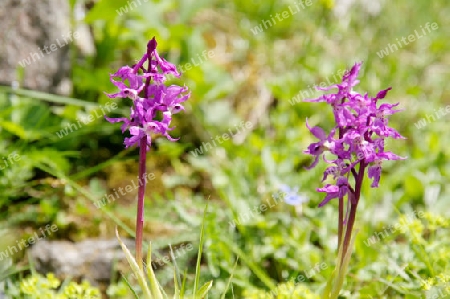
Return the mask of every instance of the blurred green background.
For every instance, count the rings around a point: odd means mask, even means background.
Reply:
[[[363,60],[357,91],[374,96],[379,90],[393,86],[386,99],[390,103],[399,102],[404,111],[391,117],[390,122],[407,140],[388,140],[386,147],[408,160],[385,163],[379,189],[371,189],[365,181],[356,224],[356,246],[342,298],[427,298],[448,286],[450,249],[449,208],[449,114],[433,119],[429,117],[450,104],[450,38],[450,7],[446,1],[354,1],[312,0],[311,4],[256,34],[255,27],[300,3],[289,1],[186,0],[144,1],[133,10],[128,0],[88,2],[89,11],[81,22],[89,25],[94,38],[96,53],[91,56],[80,56],[76,47],[71,44],[73,94],[69,97],[44,94],[29,90],[0,85],[0,165],[8,155],[17,153],[21,158],[0,171],[0,219],[6,235],[12,232],[25,235],[47,224],[56,224],[59,229],[50,239],[79,241],[88,238],[113,238],[114,227],[119,224],[122,234],[133,236],[137,189],[100,209],[93,202],[136,179],[138,167],[138,149],[124,149],[120,125],[112,125],[100,117],[61,138],[56,134],[68,125],[97,112],[110,101],[102,92],[117,92],[109,80],[109,74],[141,57],[150,38],[157,37],[159,53],[184,71],[182,77],[171,82],[188,86],[192,94],[186,105],[186,111],[173,117],[176,127],[171,135],[180,139],[177,143],[158,138],[148,156],[147,171],[156,174],[147,187],[145,209],[145,239],[159,249],[184,242],[197,245],[206,202],[209,208],[205,219],[205,244],[201,281],[214,280],[212,299],[223,291],[239,256],[232,280],[234,298],[263,298],[261,293],[310,272],[317,264],[325,263],[329,267],[292,286],[319,295],[334,267],[337,241],[337,202],[316,208],[323,195],[316,192],[326,165],[322,163],[312,171],[303,170],[312,160],[302,152],[314,139],[305,126],[305,120],[329,130],[333,125],[332,113],[327,105],[303,102],[303,95],[315,85],[339,82],[342,71]],[[263,212],[247,217],[246,212],[269,200],[282,183],[297,188],[310,200],[295,208],[282,202]],[[414,211],[422,211],[428,216],[407,223],[405,231],[394,233],[369,246],[365,245],[368,238],[400,222]],[[251,123],[251,128],[200,154],[195,151],[214,138],[235,129],[242,121]],[[192,276],[195,269],[196,249],[185,254],[179,266]],[[21,278],[21,269],[29,263],[19,255],[7,272],[13,281]],[[423,37],[393,51],[386,50],[416,31]],[[163,283],[171,285],[172,270],[167,267],[157,273]],[[108,116],[127,115],[129,102],[118,101],[119,108]],[[424,34],[421,29],[434,21],[439,27]],[[417,121],[429,119],[420,129]],[[321,95],[314,91],[309,97]],[[18,236],[8,238],[14,243]]]

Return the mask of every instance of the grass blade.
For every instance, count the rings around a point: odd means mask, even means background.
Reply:
[[[181,287],[181,276],[179,268],[177,264],[176,259],[173,252],[172,246],[169,243],[170,251],[170,255],[173,262],[174,268],[174,274],[176,279],[174,280],[176,284],[175,285],[176,289],[178,289],[178,291]]]
[[[132,287],[128,280],[127,280],[125,276],[122,276],[122,277],[124,280],[126,284],[131,291],[135,297],[136,299],[140,299],[139,298],[136,292]]]
[[[11,87],[5,86],[1,86],[0,91],[19,95],[20,96],[27,97],[53,103],[85,107],[99,107],[99,104],[74,98],[67,97],[38,91],[25,89],[15,89]]]
[[[174,273],[174,289],[175,287],[174,297],[172,298],[176,299],[181,298],[180,295],[180,289],[179,285],[181,282],[177,279],[177,275],[175,271]]]
[[[132,270],[137,278],[142,290],[144,294],[145,299],[153,299],[153,297],[148,287],[146,279],[143,272],[139,267],[139,266],[131,253],[126,246],[122,241],[120,238],[118,231],[116,226],[116,236],[119,241],[119,242],[132,269]],[[149,268],[148,266],[147,269]]]
[[[150,286],[152,294],[153,295],[154,295],[156,299],[163,299],[163,296],[161,292],[160,287],[153,270],[151,263],[151,244],[150,242],[147,257],[147,274],[150,282]]]
[[[183,277],[182,285],[181,287],[180,294],[181,298],[184,298],[184,296],[186,289],[186,282],[187,274],[187,270],[185,270]]]
[[[237,258],[232,271],[227,283],[225,290],[221,297],[221,299],[225,299],[225,296],[227,292],[230,287],[231,283],[234,273],[235,269],[236,269],[239,258]]]
[[[338,263],[339,268],[339,272],[335,281],[335,285],[333,287],[333,292],[331,296],[331,298],[338,298],[340,292],[342,288],[347,271],[350,261],[350,259],[354,249],[354,243],[356,239],[356,235],[358,232],[358,230],[356,230],[353,236],[350,241],[347,251],[344,256],[342,263]]]
[[[196,299],[197,289],[199,284],[200,276],[200,266],[203,248],[204,242],[204,227],[207,209],[208,208],[208,204],[207,204],[204,210],[203,220],[202,223],[200,236],[200,240],[198,254],[196,267],[196,271],[194,283],[193,298],[194,299]]]
[[[210,281],[206,283],[196,292],[195,297],[198,299],[202,299],[206,297],[213,284],[213,281]]]

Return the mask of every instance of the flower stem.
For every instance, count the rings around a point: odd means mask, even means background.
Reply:
[[[343,244],[343,253],[342,257],[346,257],[345,256],[348,250],[348,246],[350,241],[356,214],[357,204],[350,203],[351,207],[350,206],[350,211],[347,224],[346,231]]]
[[[354,203],[351,201],[349,201],[350,206],[350,211],[347,223],[346,231],[343,243],[343,257],[347,252],[349,243],[350,243],[353,228],[356,216],[356,212],[360,197],[362,184],[363,181],[366,164],[362,161],[359,168],[358,174],[355,179]]]
[[[138,201],[136,224],[136,260],[141,270],[143,270],[143,256],[142,252],[143,240],[144,209],[144,201],[146,178],[146,163],[147,141],[147,136],[145,133],[144,136],[140,139],[140,143],[139,148],[140,148],[139,159],[139,178]],[[157,43],[154,37],[147,45],[147,52],[142,58],[134,67],[133,71],[134,70],[136,73],[146,60],[148,61],[148,70],[143,72],[152,72],[151,63],[151,54],[156,48]],[[152,78],[148,77],[145,82],[144,89],[144,96],[149,97],[149,87],[151,79]]]
[[[339,199],[339,203],[338,210],[339,208],[338,223],[338,253],[341,245],[343,234],[344,210],[344,200],[342,196],[340,196]]]
[[[146,169],[146,158],[147,140],[147,136],[145,135],[141,138],[140,143],[139,168],[139,178],[138,201],[136,223],[136,260],[142,271],[143,269],[143,256],[142,252],[143,238],[144,210],[144,201],[145,187],[146,179],[145,181]]]
[[[344,201],[343,196],[340,196],[339,199],[339,203],[338,210],[339,208],[338,222],[339,220],[338,227],[338,253],[340,248],[343,236],[344,216]],[[341,139],[343,138],[343,128],[339,127],[338,132],[340,140]]]

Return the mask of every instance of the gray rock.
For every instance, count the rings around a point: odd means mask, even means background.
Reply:
[[[108,240],[99,240],[89,239],[78,243],[74,243],[66,241],[49,241],[43,240],[36,243],[31,249],[31,257],[35,265],[37,272],[45,274],[51,272],[61,279],[69,277],[76,279],[86,279],[96,286],[100,283],[109,283],[112,273],[112,266],[118,262],[123,265],[126,261],[125,255],[116,239]],[[134,241],[130,239],[123,239],[124,242],[130,251],[134,252]]]
[[[72,85],[69,79],[70,69],[69,44],[73,43],[75,38],[70,26],[70,12],[68,0],[0,0],[0,7],[0,62],[0,84],[9,85],[15,81],[19,81],[21,86],[35,90],[66,95],[71,93]],[[17,74],[23,66],[23,81]]]

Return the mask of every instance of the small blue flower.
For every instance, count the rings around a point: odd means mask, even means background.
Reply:
[[[305,195],[299,194],[298,193],[299,189],[298,187],[292,188],[287,185],[281,185],[280,188],[280,193],[283,194],[284,200],[287,204],[292,205],[301,205],[301,204],[306,202],[309,200]]]

